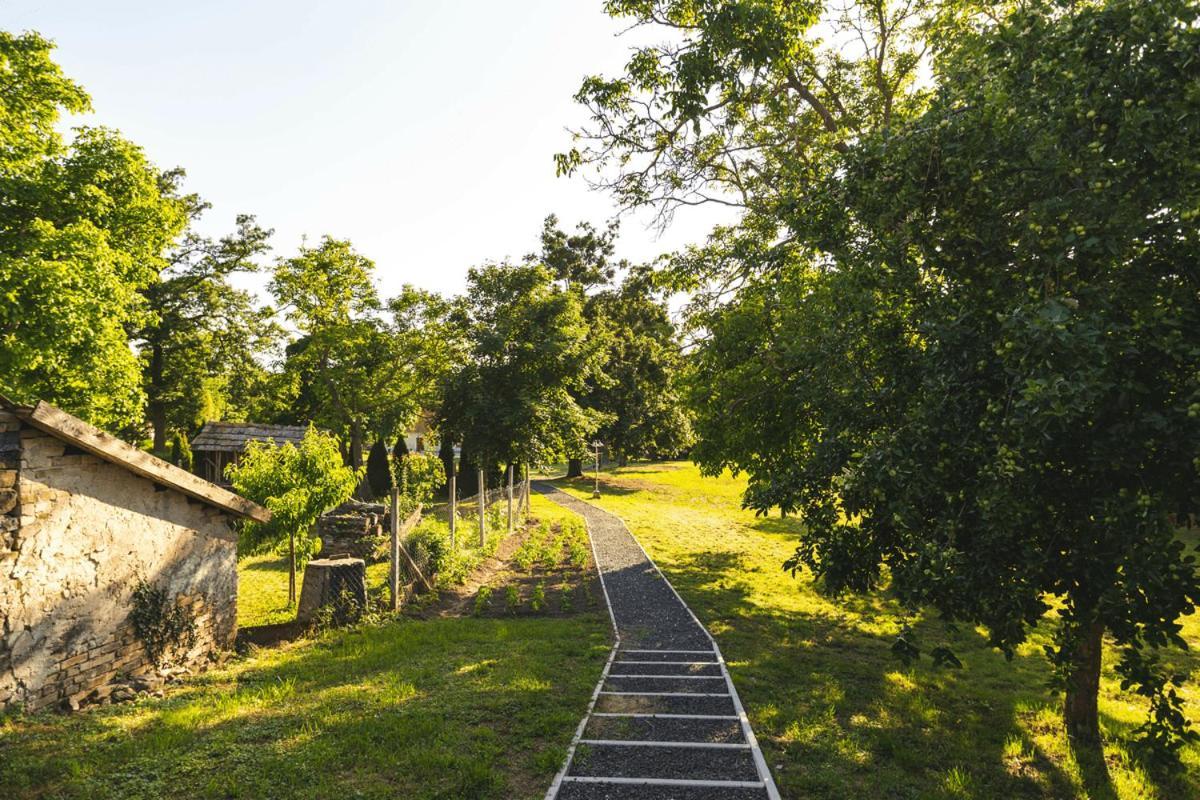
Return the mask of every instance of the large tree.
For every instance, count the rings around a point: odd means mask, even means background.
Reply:
[[[598,425],[597,415],[580,406],[575,397],[598,362],[598,347],[588,334],[578,293],[557,286],[553,272],[539,264],[498,264],[470,270],[464,310],[468,347],[464,360],[446,381],[439,431],[461,443],[477,464],[486,468],[499,463],[547,463],[579,451]]]
[[[598,430],[598,438],[608,446],[623,466],[630,457],[674,457],[685,451],[692,442],[691,424],[680,392],[683,364],[680,342],[665,301],[659,297],[649,270],[638,268],[630,271],[620,285],[596,293],[587,299],[587,317],[597,332],[603,347],[600,367],[589,381],[580,399],[584,406],[603,413],[607,421]]]
[[[24,399],[46,399],[97,424],[132,432],[141,418],[144,399],[137,355],[129,345],[129,332],[153,318],[142,294],[166,265],[165,253],[186,225],[186,202],[177,194],[177,174],[158,171],[141,150],[112,131],[99,128],[79,128],[68,145],[56,129],[62,113],[88,111],[90,98],[50,60],[51,44],[38,35],[0,32],[0,202],[0,335],[0,390]]]
[[[311,420],[344,436],[349,445],[348,462],[355,467],[363,465],[363,448],[369,437],[388,438],[434,400],[440,373],[451,360],[455,339],[448,334],[450,305],[435,295],[408,287],[385,305],[379,299],[373,283],[373,262],[354,251],[349,242],[326,238],[316,247],[303,246],[298,256],[278,262],[270,288],[280,306],[302,336],[288,348],[285,371],[290,378],[295,401],[290,410],[291,416]]]
[[[1197,6],[1191,2],[854,2],[823,31],[836,49],[848,32],[863,46],[832,51],[815,34],[823,3],[617,1],[611,12],[675,30],[677,38],[639,51],[619,79],[588,78],[578,96],[595,114],[582,146],[558,159],[564,171],[589,163],[610,166],[602,178],[627,205],[656,205],[666,216],[686,204],[722,201],[744,209],[741,221],[677,260],[683,283],[696,290],[698,458],[709,472],[728,467],[749,473],[748,506],[804,514],[806,530],[791,566],[810,568],[829,591],[870,590],[886,578],[905,602],[986,625],[994,644],[1009,655],[1048,614],[1056,617],[1053,657],[1065,695],[1064,724],[1078,743],[1097,742],[1097,683],[1106,635],[1119,647],[1121,675],[1151,702],[1150,740],[1169,745],[1186,726],[1178,698],[1154,659],[1155,648],[1180,641],[1178,620],[1200,597],[1194,559],[1174,537],[1171,516],[1191,513],[1197,488],[1198,402],[1196,167]],[[923,60],[930,65],[926,89],[914,84]]]
[[[233,416],[247,417],[248,411],[240,397],[245,382],[257,380],[264,368],[258,360],[271,351],[281,334],[270,309],[258,307],[250,293],[234,288],[229,281],[231,275],[258,271],[258,261],[267,251],[270,232],[260,227],[251,216],[238,216],[235,232],[215,240],[189,230],[169,254],[167,268],[142,292],[154,314],[136,334],[143,361],[143,384],[147,399],[147,416],[153,430],[153,451],[163,453],[171,430],[187,433],[204,420]],[[189,196],[189,218],[194,222],[209,206]]]

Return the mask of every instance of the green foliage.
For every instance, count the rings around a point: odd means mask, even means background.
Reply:
[[[490,604],[492,590],[490,586],[484,585],[478,588],[474,601],[473,608],[474,615],[479,616],[486,612]]]
[[[337,440],[331,435],[311,427],[299,445],[286,444],[278,448],[271,442],[250,442],[239,465],[231,467],[227,476],[238,493],[264,506],[271,511],[272,519],[267,523],[246,522],[240,537],[239,550],[244,553],[278,551],[286,545],[291,535],[296,538],[297,556],[301,564],[314,554],[319,541],[310,534],[319,515],[343,502],[351,496],[362,477],[362,471],[347,467],[343,462]]]
[[[579,296],[556,285],[554,273],[538,264],[476,267],[469,272],[464,312],[468,355],[449,378],[444,394],[439,429],[449,439],[464,442],[464,452],[487,463],[552,462],[570,452],[577,452],[596,428],[596,415],[580,406],[574,396],[597,363],[598,349],[589,336]]]
[[[0,359],[0,392],[22,400],[44,399],[103,427],[131,430],[140,417],[143,400],[139,366],[127,333],[152,317],[140,292],[151,284],[164,264],[164,253],[186,223],[185,202],[176,195],[177,174],[158,171],[139,148],[106,128],[81,128],[67,145],[57,129],[61,114],[89,111],[89,97],[50,60],[51,43],[37,34],[0,32],[0,97],[0,180],[6,202],[0,205]]]
[[[403,483],[405,494],[417,503],[426,504],[434,500],[444,486],[446,481],[443,464],[436,455],[425,453],[412,453],[402,459],[400,466],[404,476]]]
[[[380,437],[375,440],[369,452],[366,467],[366,474],[368,483],[373,496],[377,498],[382,498],[386,497],[394,485],[393,475],[385,441]]]
[[[188,438],[180,431],[176,431],[172,441],[172,445],[171,462],[176,465],[186,470],[191,471],[193,467],[194,457]]]
[[[133,607],[129,617],[135,634],[142,643],[148,657],[155,666],[163,665],[171,652],[187,651],[195,644],[197,632],[195,618],[189,609],[167,594],[165,590],[140,578],[134,588],[132,596]]]
[[[514,613],[519,609],[521,601],[519,590],[517,586],[513,584],[509,584],[506,588],[505,593],[505,603],[506,609],[510,614]]]
[[[414,560],[428,578],[439,576],[447,569],[454,555],[450,547],[448,531],[430,526],[417,528],[408,537],[405,544]]]
[[[1194,3],[1113,1],[1083,4],[1028,3],[940,50],[936,91],[906,118],[863,135],[772,213],[775,227],[743,225],[688,263],[693,275],[723,273],[742,283],[733,302],[704,306],[693,322],[712,334],[696,355],[695,401],[700,408],[698,460],[713,474],[726,467],[749,472],[748,507],[802,513],[806,527],[790,567],[811,569],[830,592],[869,590],[885,578],[909,606],[935,605],[947,618],[986,625],[991,643],[1011,657],[1055,604],[1061,622],[1051,649],[1069,727],[1082,743],[1096,740],[1095,684],[1103,635],[1122,648],[1117,666],[1128,686],[1151,697],[1150,739],[1161,743],[1189,734],[1170,677],[1146,654],[1181,642],[1179,621],[1200,599],[1195,557],[1177,540],[1170,516],[1191,514],[1200,484],[1200,387],[1194,367],[1200,357],[1200,312],[1192,266],[1199,262],[1194,142],[1200,134],[1197,8]]]
[[[531,593],[530,606],[531,610],[536,613],[542,610],[545,606],[546,601],[544,584],[540,582],[535,585]]]
[[[298,255],[278,262],[269,287],[280,307],[288,308],[288,318],[302,334],[288,349],[285,369],[296,395],[291,413],[343,434],[349,443],[351,464],[361,464],[363,438],[368,429],[389,437],[432,401],[439,377],[450,361],[454,338],[448,331],[449,305],[436,295],[408,287],[384,306],[374,287],[374,263],[354,250],[349,242],[325,237],[317,247],[302,247]]]
[[[650,276],[641,270],[629,275],[621,286],[597,293],[588,299],[587,317],[594,321],[605,347],[599,378],[592,380],[581,401],[587,406],[604,413],[607,420],[600,428],[596,436],[624,461],[629,457],[673,457],[686,451],[693,439],[690,419],[684,408],[679,383],[683,363],[675,326],[671,321],[665,300],[657,297]]]
[[[229,281],[232,275],[257,272],[259,259],[267,252],[271,232],[260,227],[250,215],[238,215],[234,232],[215,240],[188,229],[167,255],[164,268],[142,292],[153,316],[134,333],[140,351],[148,420],[154,429],[155,449],[160,450],[170,430],[189,432],[207,420],[257,418],[256,397],[267,374],[257,357],[273,352],[282,334],[270,308],[260,308],[249,292],[235,289]],[[185,197],[189,224],[194,226],[209,206],[192,195]]]

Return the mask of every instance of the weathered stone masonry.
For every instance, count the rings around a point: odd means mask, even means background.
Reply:
[[[192,607],[197,624],[197,643],[178,661],[195,664],[217,649],[231,647],[236,633],[236,546],[232,514],[81,450],[24,422],[17,416],[0,409],[0,708],[20,704],[31,712],[71,698],[79,699],[119,676],[146,672],[151,666],[130,625],[131,596],[138,578],[145,578]]]

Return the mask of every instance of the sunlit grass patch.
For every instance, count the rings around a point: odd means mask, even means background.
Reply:
[[[1050,642],[1051,618],[1020,647],[1011,663],[986,644],[986,631],[968,625],[948,632],[932,614],[914,620],[886,595],[829,599],[818,592],[806,574],[793,579],[781,566],[794,549],[803,524],[795,518],[759,517],[739,507],[745,481],[728,475],[704,478],[693,465],[680,462],[603,470],[600,500],[591,500],[592,478],[558,482],[561,487],[622,517],[699,617],[717,637],[784,797],[838,799],[848,797],[944,798],[1072,798],[1154,800],[1200,797],[1200,745],[1186,747],[1180,774],[1146,773],[1126,741],[1147,710],[1142,700],[1121,691],[1108,652],[1099,705],[1106,739],[1103,764],[1080,763],[1067,742],[1056,700],[1046,688],[1051,672],[1042,647]],[[911,668],[902,668],[889,650],[904,624],[912,624],[925,648],[945,642],[965,664],[962,670],[933,668],[927,657]],[[1167,658],[1183,672],[1199,671],[1200,621],[1195,614],[1184,621],[1183,634],[1194,650]],[[1200,724],[1200,692],[1193,678],[1182,690],[1188,715]]]

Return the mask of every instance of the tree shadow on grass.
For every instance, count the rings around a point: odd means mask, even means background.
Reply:
[[[0,732],[3,797],[188,798],[334,797],[497,798],[540,796],[560,762],[608,651],[607,624],[596,615],[583,623],[558,620],[481,621],[468,619],[396,624],[355,632],[336,632],[321,641],[278,652],[229,672],[203,676],[162,700],[104,709],[71,717],[39,717]]]
[[[1031,648],[1008,664],[974,629],[951,634],[949,643],[966,665],[960,670],[933,668],[928,659],[906,668],[890,652],[895,633],[880,630],[894,613],[883,598],[855,598],[827,613],[790,613],[756,604],[750,585],[738,580],[739,553],[694,553],[670,565],[671,579],[697,614],[717,637],[784,797],[823,798],[867,797],[910,798],[1067,798],[1086,796],[1093,800],[1115,800],[1118,795],[1103,757],[1078,753],[1076,778],[1061,764],[1062,754],[1047,752],[1035,739],[1058,732],[1057,709],[1048,717],[1051,701],[1045,689],[1049,669],[1045,657]],[[930,645],[948,636],[938,619],[923,618],[912,621],[917,640]],[[1188,797],[1190,786],[1170,776],[1150,776],[1163,798]],[[1105,716],[1104,729],[1122,736],[1130,726]]]

